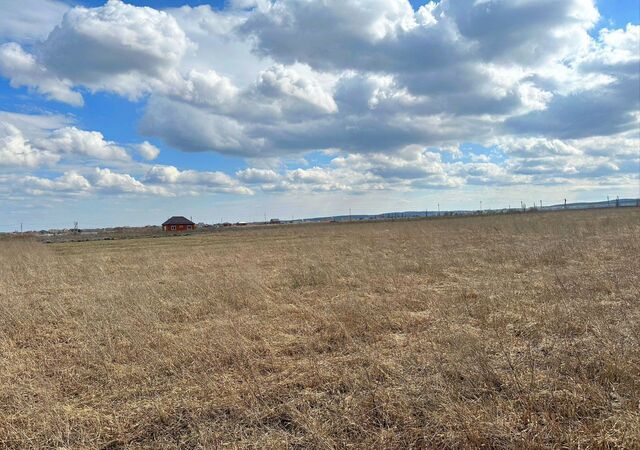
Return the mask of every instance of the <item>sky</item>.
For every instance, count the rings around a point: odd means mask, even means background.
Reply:
[[[398,0],[239,0],[215,1],[157,0],[120,1],[0,0],[0,230],[69,228],[78,220],[80,228],[159,224],[172,215],[185,215],[197,222],[250,221],[393,211],[451,209],[495,208],[542,202],[548,204],[640,196],[640,9],[636,0],[441,0],[437,2]]]

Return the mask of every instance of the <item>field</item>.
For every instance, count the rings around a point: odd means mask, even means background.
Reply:
[[[405,221],[261,227],[192,236],[55,244],[16,239],[0,241],[0,448],[394,448],[640,448],[640,208],[621,209]]]

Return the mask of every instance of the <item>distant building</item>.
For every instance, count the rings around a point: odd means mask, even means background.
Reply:
[[[164,232],[179,231],[188,231],[192,230],[196,228],[196,224],[188,219],[182,216],[174,216],[165,221],[162,225]]]
[[[281,220],[277,218],[272,218],[270,221],[271,224],[280,224],[281,222]]]

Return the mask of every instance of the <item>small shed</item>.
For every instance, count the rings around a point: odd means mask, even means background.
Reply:
[[[182,216],[174,216],[165,221],[162,225],[164,232],[181,231],[190,231],[196,228],[196,224],[190,220]]]

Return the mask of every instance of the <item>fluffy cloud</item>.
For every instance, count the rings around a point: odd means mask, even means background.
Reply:
[[[496,147],[503,151],[506,158],[502,169],[516,175],[532,175],[530,182],[543,183],[548,181],[559,182],[563,179],[584,178],[597,178],[615,175],[636,174],[640,161],[640,155],[637,151],[638,140],[633,138],[631,134],[625,134],[604,138],[600,137],[583,139],[565,140],[542,138],[501,138]]]
[[[440,155],[418,146],[409,146],[392,155],[381,153],[339,155],[333,158],[327,167],[318,166],[307,168],[287,169],[279,173],[270,169],[249,168],[236,172],[237,177],[241,180],[259,186],[264,191],[276,191],[325,192],[330,191],[363,192],[374,190],[399,189],[399,190],[451,188],[461,186],[465,180],[457,175],[457,168],[443,162]]]
[[[107,162],[118,165],[130,165],[134,162],[125,147],[135,148],[143,158],[149,160],[158,156],[160,150],[145,140],[142,144],[123,146],[106,139],[100,132],[83,130],[70,124],[70,119],[65,116],[10,113],[0,111],[0,166],[35,168],[41,166],[49,166],[71,164],[87,164],[97,161]]]
[[[615,134],[629,130],[637,126],[637,120],[633,114],[640,108],[640,77],[620,75],[615,82],[605,86],[564,96],[560,95],[554,97],[544,110],[532,112],[525,115],[509,118],[506,122],[506,130],[512,133],[541,135],[563,139],[585,138],[591,136],[603,136]]]
[[[114,172],[107,168],[101,168],[97,167],[93,176],[93,183],[95,187],[104,192],[109,193],[116,193],[151,194],[166,196],[173,194],[162,186],[147,186],[129,174]]]
[[[580,151],[574,146],[569,143],[556,139],[534,138],[526,138],[504,137],[495,140],[495,144],[508,155],[512,157],[519,157],[526,158],[540,156],[570,156],[580,154]]]
[[[257,92],[269,98],[279,99],[286,102],[290,99],[292,104],[283,107],[290,110],[295,110],[297,105],[304,105],[325,113],[333,113],[337,111],[337,106],[331,94],[324,89],[319,82],[310,75],[305,77],[292,68],[280,65],[276,65],[259,73],[256,85]]]
[[[533,182],[533,179],[522,174],[516,174],[512,173],[503,166],[490,162],[479,162],[463,163],[457,162],[449,166],[449,170],[465,184],[474,185],[506,186],[520,184],[529,184]]]
[[[166,10],[174,17],[198,51],[187,52],[183,59],[183,67],[203,72],[213,70],[223,76],[233,79],[236,85],[245,87],[255,82],[256,74],[272,65],[273,61],[269,58],[262,58],[251,53],[251,44],[247,40],[236,38],[234,30],[246,20],[246,12],[233,8],[221,10],[215,9],[208,5],[193,7],[185,6]]]
[[[255,184],[262,183],[273,183],[279,181],[279,175],[274,171],[270,169],[247,168],[236,172],[236,176],[243,181],[247,183]]]
[[[333,158],[327,167],[316,167],[285,170],[279,173],[272,170],[251,168],[240,171],[236,174],[241,180],[258,186],[265,191],[333,191],[364,192],[372,190],[403,190],[450,189],[465,186],[481,185],[490,186],[579,184],[587,180],[591,182],[610,183],[614,180],[637,180],[637,169],[640,165],[640,156],[637,152],[637,137],[618,136],[613,139],[594,138],[568,141],[538,138],[502,138],[496,143],[492,154],[467,153],[469,161],[444,161],[441,152],[415,145],[410,145],[392,153],[368,153],[339,155]],[[619,156],[612,158],[606,148],[617,142],[620,147]]]
[[[140,128],[143,133],[161,138],[170,145],[186,151],[200,152],[205,151],[215,151],[221,153],[251,156],[261,155],[265,142],[259,138],[255,139],[248,135],[247,130],[248,126],[233,118],[186,103],[172,100],[163,97],[151,98],[141,123]]]
[[[81,130],[75,127],[65,127],[54,131],[45,139],[38,140],[37,143],[40,147],[59,154],[72,154],[84,156],[91,158],[105,160],[119,160],[126,161],[131,158],[126,151],[113,142],[105,140],[101,132],[93,131],[89,131]]]
[[[574,146],[587,155],[600,156],[609,156],[621,160],[633,160],[637,161],[640,157],[639,149],[640,135],[640,129],[636,129],[629,132],[611,136],[600,136],[568,141],[569,144]]]
[[[69,171],[58,177],[53,179],[43,178],[32,176],[27,176],[21,179],[20,183],[33,195],[42,195],[54,192],[59,193],[59,192],[75,194],[83,194],[90,190],[91,186],[89,182],[85,177],[74,171]]]
[[[0,40],[6,40],[22,42],[32,42],[46,38],[47,34],[60,22],[64,14],[70,7],[64,2],[53,0],[24,0],[17,2],[10,0],[0,0],[0,6],[3,12],[0,16]]]
[[[18,128],[26,135],[33,137],[42,137],[47,135],[53,130],[65,127],[72,123],[72,119],[68,116],[59,114],[26,114],[4,111],[0,111],[0,120],[11,124]]]
[[[637,50],[640,46],[640,26],[628,25],[625,30],[610,31],[605,29],[600,31],[598,42],[592,42],[588,52],[580,54],[573,58],[573,63],[576,73],[587,79],[601,79],[599,83],[576,88],[567,93],[560,92],[551,99],[544,109],[519,116],[509,118],[506,122],[507,130],[521,134],[535,134],[566,139],[613,135],[637,128],[638,120],[637,114],[640,109],[640,54]]]
[[[95,8],[74,7],[65,13],[60,24],[54,28],[45,40],[36,46],[35,54],[26,53],[17,43],[6,44],[1,49],[0,72],[17,86],[25,85],[33,88],[50,98],[76,106],[82,105],[82,96],[77,92],[70,91],[73,85],[85,86],[93,91],[102,90],[114,92],[135,100],[152,89],[171,90],[174,83],[183,81],[176,69],[190,44],[184,33],[172,16],[152,8],[128,5],[119,0],[109,0],[103,7]]]
[[[145,182],[160,185],[179,185],[188,187],[195,190],[201,189],[205,191],[231,193],[245,195],[252,195],[253,193],[249,188],[242,186],[234,179],[222,172],[205,172],[190,170],[181,171],[175,167],[171,166],[153,166],[147,173],[145,177]]]
[[[44,151],[34,148],[17,127],[8,122],[0,121],[0,166],[33,167],[44,165],[52,165],[56,163],[60,160],[60,156],[54,153],[48,151]]]
[[[460,181],[449,177],[445,170],[440,154],[429,151],[419,146],[411,145],[392,155],[381,153],[376,153],[369,155],[350,155],[346,157],[337,157],[331,163],[336,166],[366,171],[385,180],[420,180],[422,186],[429,185],[433,187],[442,187],[446,186],[453,187],[462,183]]]
[[[164,12],[146,7],[136,7],[117,0],[110,0],[101,8],[75,7],[66,13],[60,25],[56,27],[38,49],[39,58],[45,66],[58,75],[93,89],[111,90],[135,98],[149,86],[149,80],[161,79],[178,64],[188,48],[189,41],[173,17]]]
[[[213,70],[202,72],[192,69],[185,78],[178,77],[173,85],[167,85],[166,88],[160,91],[172,96],[180,100],[194,104],[215,107],[222,107],[232,102],[236,99],[238,92],[238,88],[226,77],[221,76]]]
[[[155,146],[147,141],[146,141],[141,144],[137,145],[136,148],[138,152],[144,159],[149,160],[153,160],[157,158],[160,152],[160,150]]]
[[[354,0],[341,1],[333,0],[323,2],[284,0],[271,3],[262,3],[260,7],[256,8],[242,26],[240,31],[255,38],[257,51],[289,64],[299,60],[320,69],[335,68],[379,69],[388,70],[398,65],[415,64],[400,60],[405,55],[394,55],[393,49],[402,50],[401,40],[417,26],[412,6],[405,0],[375,0],[365,3]]]
[[[484,61],[504,61],[508,63],[515,61],[522,65],[535,66],[548,63],[561,55],[568,55],[588,44],[589,40],[586,30],[592,27],[600,17],[593,0],[570,0],[559,2],[551,0],[487,1],[465,0],[443,0],[437,8],[452,18],[461,37],[474,43],[474,50]]]
[[[10,79],[13,87],[26,86],[42,94],[49,99],[55,100],[76,106],[80,106],[84,103],[82,97],[79,93],[72,91],[72,83],[68,80],[59,77],[37,61],[33,55],[26,53],[17,43],[9,43],[0,46],[0,74]]]
[[[253,191],[235,179],[221,172],[205,172],[189,170],[181,171],[172,166],[153,166],[141,177],[107,168],[101,167],[86,170],[82,173],[76,170],[65,171],[62,175],[54,176],[50,178],[30,175],[22,176],[0,177],[0,189],[4,188],[3,184],[8,183],[14,187],[19,186],[21,192],[26,192],[31,195],[84,195],[89,194],[120,195],[142,195],[171,197],[188,195],[193,196],[205,193],[220,193],[238,195],[253,195]]]
[[[262,185],[263,191],[285,191],[308,192],[321,192],[340,191],[356,193],[389,188],[388,184],[383,182],[378,178],[369,174],[349,169],[344,169],[328,167],[313,167],[309,168],[300,168],[286,171],[282,176],[279,182]]]
[[[585,31],[598,20],[598,12],[591,0],[572,0],[561,2],[549,0],[504,2],[500,1],[446,0],[421,6],[418,11],[414,11],[407,0],[363,2],[356,0],[333,0],[321,2],[311,1],[279,0],[256,8],[242,27],[242,32],[255,37],[256,51],[287,63],[301,61],[321,69],[331,68],[382,71],[403,71],[430,70],[444,66],[458,65],[458,61],[511,62],[515,60],[528,66],[544,64],[559,53],[565,55],[589,41]]]

